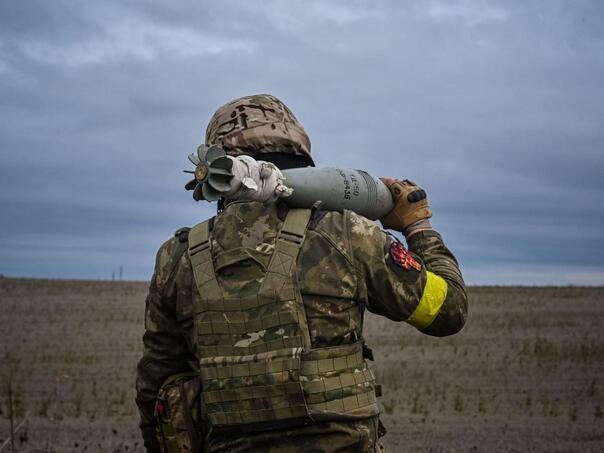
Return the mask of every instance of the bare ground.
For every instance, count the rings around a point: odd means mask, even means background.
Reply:
[[[478,287],[469,289],[471,310],[467,327],[455,337],[436,339],[420,334],[410,327],[371,316],[367,318],[367,338],[376,355],[374,369],[385,390],[382,400],[383,420],[389,432],[384,441],[389,451],[439,452],[444,451],[559,451],[604,452],[604,288],[563,287],[559,288]],[[7,386],[12,373],[16,417],[27,420],[26,439],[17,441],[18,451],[95,452],[142,452],[134,400],[134,370],[140,353],[146,283],[32,280],[4,278],[0,280],[0,327],[2,334],[0,354],[0,443],[9,436]]]

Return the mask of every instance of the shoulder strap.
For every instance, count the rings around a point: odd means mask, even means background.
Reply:
[[[269,263],[268,269],[258,294],[260,296],[282,301],[289,300],[294,296],[296,317],[300,328],[300,333],[304,347],[311,348],[311,337],[308,322],[300,289],[297,279],[296,264],[298,256],[303,244],[311,215],[311,209],[291,209],[288,214],[276,238],[275,249]]]
[[[279,238],[301,245],[304,239],[311,215],[311,209],[291,209],[288,213],[279,234]]]
[[[276,238],[275,249],[271,257],[266,274],[261,285],[258,295],[271,299],[280,300],[287,295],[295,294],[298,315],[304,337],[304,344],[310,345],[310,337],[301,295],[296,278],[295,267],[298,256],[304,240],[311,213],[310,209],[291,209],[288,214]],[[216,277],[211,251],[210,231],[211,227],[210,220],[194,226],[189,233],[189,244],[188,253],[192,266],[195,281],[198,291],[202,298],[219,299],[224,299],[223,293]],[[196,314],[202,312],[203,307],[195,307]]]
[[[292,272],[305,237],[312,211],[308,209],[291,209],[288,213],[276,240],[275,249],[268,267],[268,271],[259,293],[272,292],[281,288],[291,282]],[[198,289],[202,294],[210,288],[204,288],[208,285],[212,286],[211,291],[220,290],[215,275],[210,246],[210,232],[213,218],[194,226],[189,232],[189,241],[188,254],[191,261],[196,282]]]
[[[221,294],[221,290],[215,276],[210,244],[210,231],[213,224],[213,218],[194,226],[189,232],[189,242],[188,253],[192,266],[194,277],[198,291],[202,294],[208,291],[214,291]]]
[[[303,243],[311,214],[310,209],[291,209],[288,213],[283,225],[276,238],[275,249],[271,258],[266,276],[259,292],[266,295],[277,292],[287,286],[291,285],[293,271],[301,248]]]

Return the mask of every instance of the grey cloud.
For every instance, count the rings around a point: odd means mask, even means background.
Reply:
[[[254,92],[272,92],[289,104],[310,133],[318,164],[364,168],[375,174],[411,177],[428,188],[435,211],[434,221],[462,262],[468,282],[551,282],[554,274],[562,282],[601,283],[604,218],[602,175],[604,138],[604,51],[603,8],[598,1],[497,3],[485,1],[429,2],[249,2],[104,2],[85,5],[71,2],[7,2],[0,5],[0,204],[3,214],[0,224],[0,274],[105,277],[121,263],[131,278],[149,278],[155,249],[177,228],[209,217],[214,206],[195,204],[184,190],[186,157],[203,139],[205,124],[216,107],[233,98]]]

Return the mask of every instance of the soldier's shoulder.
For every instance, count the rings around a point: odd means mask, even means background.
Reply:
[[[341,211],[324,211],[320,212],[320,218],[315,223],[317,229],[339,235],[344,235],[350,233],[354,234],[367,235],[374,234],[377,230],[382,231],[375,222],[349,210]]]
[[[175,261],[177,261],[186,249],[186,245],[188,242],[188,237],[190,229],[189,227],[181,227],[175,231],[175,233],[160,246],[157,252],[156,259],[156,272],[161,274],[170,273]]]
[[[334,211],[317,210],[313,214],[308,228],[316,232],[325,239],[341,253],[349,259],[352,259],[352,252],[350,239],[349,216],[349,211]]]
[[[174,238],[180,243],[184,243],[188,242],[188,239],[189,233],[191,229],[190,227],[182,227],[178,229],[177,229],[174,234]]]
[[[325,216],[321,224],[320,228],[324,228],[325,234],[333,243],[337,244],[338,248],[348,257],[351,262],[355,262],[360,257],[364,258],[373,256],[377,253],[382,253],[384,245],[389,241],[388,236],[375,222],[350,210],[345,210],[341,212],[332,212]]]
[[[348,211],[348,220],[352,236],[361,238],[372,237],[372,236],[385,234],[375,221],[371,220],[352,211]]]
[[[317,211],[312,212],[309,224],[309,230],[314,230],[326,234],[337,234],[345,230],[346,221],[343,212],[337,211],[315,210]]]

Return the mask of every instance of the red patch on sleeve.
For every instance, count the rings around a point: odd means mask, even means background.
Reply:
[[[402,244],[398,242],[393,242],[390,248],[390,255],[394,263],[399,266],[407,270],[414,269],[421,272],[422,265],[416,260],[414,258]]]

